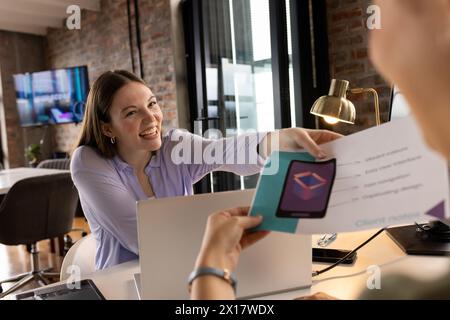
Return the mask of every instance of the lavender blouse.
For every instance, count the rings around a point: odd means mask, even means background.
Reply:
[[[116,156],[111,159],[104,158],[94,148],[87,146],[81,146],[76,149],[72,156],[71,169],[72,178],[78,191],[83,210],[97,243],[95,263],[98,270],[138,258],[139,253],[137,231],[136,202],[148,198],[142,189],[132,167]],[[192,185],[207,174],[213,171],[226,171],[245,176],[255,174],[261,171],[265,161],[257,154],[257,146],[266,134],[247,134],[230,138],[214,140],[206,139],[183,130],[176,129],[169,132],[162,138],[162,146],[155,154],[145,169],[150,181],[156,198],[189,195],[193,194]],[[215,162],[201,156],[202,150],[214,156]],[[239,156],[247,154],[247,161],[238,161]],[[191,144],[191,148],[180,150],[181,140],[184,146]],[[180,164],[180,155],[184,160]],[[219,156],[218,152],[224,153]]]

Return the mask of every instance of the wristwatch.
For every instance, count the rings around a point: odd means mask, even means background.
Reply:
[[[226,281],[232,286],[234,291],[236,292],[236,288],[237,284],[236,276],[233,272],[232,274],[228,269],[221,269],[206,267],[201,267],[191,272],[191,273],[188,280],[189,287],[189,291],[191,290],[192,282],[197,278],[201,276],[207,275],[211,275],[216,276]]]

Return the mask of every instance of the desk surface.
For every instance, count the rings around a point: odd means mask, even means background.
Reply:
[[[366,270],[370,266],[376,265],[380,267],[382,279],[384,275],[396,272],[413,276],[423,280],[432,280],[445,274],[450,268],[450,257],[407,256],[384,232],[360,250],[355,264],[351,266],[339,266],[313,279],[313,284],[310,289],[296,290],[291,288],[288,292],[268,296],[260,299],[291,299],[320,292],[324,292],[340,299],[357,299],[362,289],[364,289],[371,274]],[[140,272],[138,261],[131,261],[111,268],[95,272],[90,276],[85,277],[93,280],[106,299],[138,299],[134,281],[134,274]],[[339,234],[337,240],[328,247],[349,250],[353,249],[370,237],[376,230],[362,232]],[[329,265],[325,264],[313,264],[314,270],[320,270]],[[318,236],[313,236],[313,246],[315,246]]]
[[[0,195],[8,193],[9,189],[17,182],[23,179],[28,178],[39,176],[54,174],[65,172],[69,172],[66,170],[47,169],[29,168],[24,167],[20,168],[8,169],[0,171]]]
[[[323,274],[313,278],[313,283],[311,289],[296,290],[276,295],[264,297],[264,299],[291,299],[320,292],[324,292],[340,299],[347,299],[349,300],[358,299],[362,291],[367,287],[367,283],[373,273],[367,270],[370,266],[380,266],[381,276],[381,287],[383,287],[383,278],[387,275],[394,273],[398,273],[411,276],[417,279],[424,280],[432,280],[447,274],[450,269],[450,257],[414,256],[406,255],[388,236],[385,231],[357,252],[358,257],[353,266],[339,266]],[[376,232],[376,230],[360,232],[339,234],[337,240],[328,247],[330,248],[352,250],[361,244]],[[327,264],[313,264],[314,270],[320,270],[329,265]],[[316,242],[319,237],[315,236],[313,239],[313,246],[316,246]]]

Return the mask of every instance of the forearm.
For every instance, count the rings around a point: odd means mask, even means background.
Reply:
[[[224,158],[224,165],[219,167],[214,171],[224,171],[231,172],[238,175],[245,176],[256,174],[260,172],[264,165],[265,157],[261,156],[265,149],[257,151],[262,146],[262,142],[265,138],[267,134],[263,133],[256,133],[254,134],[247,134],[225,139]]]
[[[228,281],[223,278],[218,277],[214,275],[206,275],[208,274],[197,277],[192,283],[191,288],[191,299],[200,300],[231,300],[235,299],[235,295],[233,287]],[[232,267],[228,264],[224,253],[220,253],[218,249],[206,249],[201,251],[196,261],[195,268],[197,270],[201,268],[213,268],[223,270],[225,269],[231,271]]]
[[[283,129],[267,133],[263,140],[259,143],[259,154],[262,158],[267,159],[273,152],[278,151],[291,151],[299,148],[295,141],[290,136],[293,134],[285,134],[288,132],[287,129]]]
[[[199,277],[193,281],[191,291],[191,299],[198,300],[234,300],[235,296],[234,291],[231,285],[225,280],[215,276],[209,275],[205,275],[200,277]]]
[[[185,163],[188,171],[194,183],[198,181],[207,174],[213,171],[222,171],[231,172],[238,175],[247,176],[259,173],[263,167],[265,159],[259,156],[257,149],[258,146],[266,135],[265,133],[253,133],[233,137],[214,140],[210,139],[205,139],[191,134],[190,139],[186,137],[188,149],[192,152],[190,159],[198,159],[192,163]],[[174,148],[171,152],[177,154],[179,151]],[[200,146],[201,148],[195,147]]]

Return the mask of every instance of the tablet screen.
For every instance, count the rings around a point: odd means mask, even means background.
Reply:
[[[280,201],[277,212],[277,217],[288,218],[323,218],[325,215],[335,176],[336,166],[336,159],[323,162],[308,162],[295,160],[291,162],[286,176]]]

